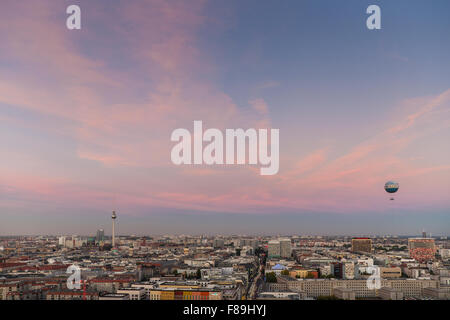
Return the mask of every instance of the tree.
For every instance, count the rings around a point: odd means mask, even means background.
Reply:
[[[197,279],[201,279],[201,270],[199,269],[197,269],[196,276]]]
[[[289,271],[288,270],[285,270],[281,271],[282,276],[283,275],[287,275],[288,276],[289,275]]]
[[[188,274],[184,277],[189,280],[192,280],[195,276],[191,273]]]
[[[266,282],[271,283],[276,283],[277,281],[277,280],[276,276],[274,272],[271,272],[266,274]]]

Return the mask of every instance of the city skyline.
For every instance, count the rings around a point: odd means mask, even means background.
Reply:
[[[110,233],[110,212],[117,210],[117,234],[211,233],[332,234],[419,234],[423,228],[434,235],[447,235],[450,224],[450,77],[450,44],[448,39],[450,3],[436,0],[431,7],[427,1],[376,1],[382,11],[382,30],[368,30],[365,24],[368,1],[267,1],[229,1],[223,2],[154,0],[147,2],[111,1],[110,5],[84,0],[77,1],[83,12],[82,30],[66,30],[66,3],[45,0],[29,4],[5,0],[0,13],[0,151],[0,235],[25,234],[94,234],[100,227]],[[176,166],[170,160],[170,133],[176,128],[191,128],[194,120],[202,120],[205,128],[280,128],[280,170],[275,176],[260,176],[257,166]],[[384,189],[385,182],[391,180],[401,184],[395,200],[391,202]]]
[[[345,220],[341,223],[350,231],[344,232],[336,232],[337,228],[334,224],[329,232],[316,233],[308,232],[299,232],[299,228],[295,231],[288,232],[284,226],[277,229],[272,225],[270,231],[260,231],[265,228],[256,226],[246,229],[232,228],[228,228],[229,231],[223,231],[223,226],[218,222],[216,229],[221,231],[214,231],[214,228],[207,230],[201,228],[201,224],[193,220],[193,224],[199,224],[200,226],[196,231],[187,232],[184,227],[179,228],[179,231],[173,231],[178,224],[169,224],[166,231],[161,230],[160,225],[151,229],[159,231],[148,232],[148,228],[145,224],[139,228],[134,227],[125,220],[125,230],[115,234],[119,237],[124,236],[151,237],[156,236],[198,236],[202,235],[207,236],[297,236],[314,237],[318,236],[327,237],[349,237],[353,236],[384,237],[414,237],[426,234],[431,237],[448,237],[448,231],[444,225],[443,232],[434,233],[426,229],[414,230],[410,232],[391,233],[387,232],[366,232],[347,227]],[[80,232],[76,229],[63,227],[56,232],[38,233],[29,232],[19,233],[10,233],[0,234],[0,237],[17,236],[46,236],[69,235],[76,235],[84,237],[89,237],[94,235],[100,230],[107,230],[105,235],[110,238],[112,237],[111,226],[104,222],[97,227],[92,224],[89,228],[93,230],[86,233]],[[36,230],[34,224],[30,230]],[[268,223],[263,221],[262,226]],[[51,224],[49,229],[53,229]],[[288,220],[292,223],[292,219]],[[26,228],[21,229],[26,231]]]
[[[228,300],[232,305],[240,300],[304,300],[446,300],[450,299],[449,239],[431,239],[424,230],[421,237],[372,237],[306,237],[264,236],[260,237],[244,236],[169,236],[146,238],[131,236],[117,237],[115,247],[112,239],[103,239],[101,229],[95,237],[83,238],[78,236],[28,237],[0,237],[0,242],[3,246],[0,252],[0,300],[146,300],[154,307],[158,307],[158,301],[192,301],[191,309],[206,300]]]

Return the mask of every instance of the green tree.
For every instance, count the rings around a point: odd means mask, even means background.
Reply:
[[[276,283],[277,281],[277,280],[276,276],[274,272],[271,272],[266,274],[266,282],[271,283]]]
[[[289,271],[288,270],[285,270],[281,271],[282,276],[283,275],[287,275],[288,276],[289,275]]]

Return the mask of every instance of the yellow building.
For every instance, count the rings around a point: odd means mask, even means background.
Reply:
[[[183,291],[183,300],[192,300],[192,292],[190,291]]]
[[[293,278],[307,278],[309,273],[312,271],[316,271],[315,270],[303,269],[295,269],[297,270],[292,270],[289,272],[289,276]]]
[[[150,290],[149,293],[149,300],[161,300],[161,291],[159,290]]]
[[[175,298],[175,294],[173,290],[165,290],[161,291],[161,296],[160,300],[174,300]]]
[[[165,288],[163,289],[154,289],[149,291],[149,300],[222,300],[223,298],[222,292],[218,291],[199,290],[195,289],[178,290],[174,290],[171,288]]]

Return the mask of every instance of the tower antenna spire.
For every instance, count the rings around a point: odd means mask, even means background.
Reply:
[[[117,217],[116,213],[114,212],[116,211],[112,211],[112,217],[111,215],[112,221],[112,248],[116,247],[115,246],[115,221]]]

